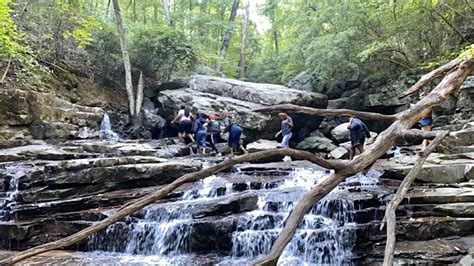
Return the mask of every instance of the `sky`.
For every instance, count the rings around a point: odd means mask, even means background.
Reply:
[[[258,6],[266,2],[264,1],[266,0],[248,0],[250,3],[250,20],[251,20],[256,24],[257,30],[260,34],[271,28],[271,24],[268,18],[259,14],[258,10]]]

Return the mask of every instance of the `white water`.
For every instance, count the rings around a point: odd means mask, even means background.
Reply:
[[[101,122],[100,129],[100,133],[99,135],[101,140],[117,141],[120,139],[119,138],[118,134],[113,131],[111,125],[110,119],[107,113],[104,113],[103,119]]]
[[[196,189],[189,190],[174,203],[157,204],[149,207],[140,213],[138,218],[130,218],[124,223],[118,223],[112,226],[104,233],[95,235],[89,239],[89,250],[94,251],[100,250],[118,253],[121,261],[128,257],[132,260],[139,260],[145,265],[149,259],[158,264],[183,265],[191,263],[195,264],[189,242],[193,232],[193,222],[192,211],[195,206],[208,203],[218,197],[225,197],[238,192],[233,190],[233,183],[220,176],[212,176],[198,182]],[[290,172],[290,176],[270,189],[264,184],[262,189],[254,191],[258,196],[258,209],[237,215],[237,226],[231,237],[231,252],[223,258],[219,259],[220,265],[239,264],[246,264],[267,253],[281,230],[284,221],[303,193],[327,176],[326,172],[300,168]],[[337,198],[330,193],[305,216],[302,224],[279,260],[280,265],[343,265],[351,264],[352,252],[355,241],[353,216],[354,206],[352,201]],[[350,180],[371,185],[376,181],[363,175],[354,177]],[[240,175],[239,171],[232,175]],[[252,186],[248,182],[248,190]]]
[[[12,209],[16,203],[16,198],[19,192],[19,187],[20,177],[24,176],[27,170],[26,167],[22,166],[12,165],[5,168],[7,174],[9,175],[10,179],[7,191],[4,198],[0,198],[0,221],[6,221],[11,220],[10,213]]]

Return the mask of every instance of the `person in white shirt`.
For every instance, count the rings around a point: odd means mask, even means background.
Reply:
[[[192,119],[193,117],[190,111],[186,106],[182,105],[179,110],[177,115],[171,123],[176,123],[176,121],[179,121],[178,132],[178,137],[180,142],[184,143],[186,141],[184,140],[187,136],[191,141],[191,142],[195,142],[193,135],[193,126]]]

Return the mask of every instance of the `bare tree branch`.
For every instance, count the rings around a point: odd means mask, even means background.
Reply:
[[[383,266],[391,266],[393,263],[394,252],[396,240],[396,236],[395,232],[396,226],[396,216],[395,212],[399,205],[405,197],[411,185],[414,181],[422,168],[423,164],[429,155],[440,143],[448,134],[450,132],[444,131],[446,132],[440,132],[438,136],[429,144],[422,154],[417,160],[414,166],[407,175],[401,184],[397,192],[386,208],[386,213],[381,225],[381,231],[383,228],[385,220],[387,221],[387,240],[386,244],[384,261]]]
[[[257,112],[268,113],[285,111],[286,112],[306,114],[314,116],[353,116],[364,119],[371,120],[378,120],[393,121],[398,117],[395,115],[388,115],[376,113],[369,112],[357,111],[346,109],[320,109],[308,107],[299,106],[291,104],[282,104],[280,105],[275,105],[253,110]]]
[[[405,91],[400,95],[400,98],[412,94],[420,89],[432,80],[440,76],[445,74],[450,71],[454,68],[459,65],[460,61],[459,59],[454,59],[448,63],[422,76],[419,81],[412,86],[412,87]]]

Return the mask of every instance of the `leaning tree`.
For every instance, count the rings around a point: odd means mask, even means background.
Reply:
[[[288,244],[305,214],[321,199],[330,192],[347,177],[367,169],[389,150],[398,138],[425,138],[434,140],[421,155],[413,168],[402,183],[399,190],[387,209],[386,214],[388,238],[384,265],[391,265],[395,240],[395,210],[418,172],[427,156],[448,133],[444,132],[427,132],[411,129],[423,116],[429,110],[435,106],[440,105],[449,95],[457,92],[465,79],[474,69],[474,59],[470,56],[464,56],[448,63],[423,76],[416,84],[402,94],[402,96],[412,94],[437,77],[444,76],[441,82],[425,97],[405,111],[392,115],[386,115],[375,113],[354,111],[346,109],[319,109],[289,105],[279,105],[257,110],[259,112],[267,112],[285,111],[295,113],[302,113],[317,116],[344,116],[351,115],[370,120],[389,120],[393,123],[380,134],[374,143],[360,155],[355,157],[353,161],[326,160],[308,152],[291,149],[274,149],[253,153],[231,158],[206,169],[184,175],[174,181],[147,195],[131,201],[120,208],[112,215],[70,236],[23,251],[2,260],[0,264],[13,264],[33,256],[52,250],[65,248],[82,240],[131,214],[132,214],[164,197],[182,185],[188,183],[197,181],[227,169],[237,164],[275,156],[288,156],[309,161],[320,166],[335,170],[330,176],[317,184],[301,198],[286,220],[284,227],[269,253],[260,260],[253,263],[257,265],[275,265],[287,244]],[[471,56],[474,47],[469,49]]]

